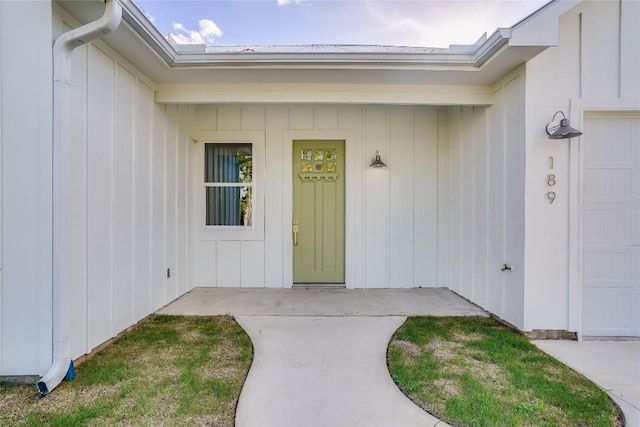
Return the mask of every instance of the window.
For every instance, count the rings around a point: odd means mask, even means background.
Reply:
[[[205,143],[204,163],[205,211],[206,218],[205,226],[222,226],[253,227],[253,200],[254,194],[253,147],[251,143]]]

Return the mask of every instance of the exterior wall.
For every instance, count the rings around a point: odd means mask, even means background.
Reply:
[[[526,156],[526,245],[524,329],[555,329],[581,332],[581,301],[579,275],[581,266],[580,247],[580,176],[581,170],[580,143],[582,138],[554,141],[548,139],[544,129],[556,111],[561,110],[570,118],[572,127],[584,130],[584,116],[590,111],[617,111],[640,110],[640,47],[640,3],[632,0],[617,1],[585,1],[567,12],[560,18],[558,47],[550,48],[527,63],[526,108],[527,137]],[[549,173],[555,173],[557,198],[553,204],[548,203],[546,178]],[[554,170],[550,170],[549,157],[554,157]]]
[[[51,333],[52,221],[51,166],[52,162],[51,141],[52,124],[51,97],[52,90],[51,67],[51,4],[45,1],[13,2],[1,1],[0,6],[0,134],[1,151],[0,178],[1,209],[0,308],[0,374],[9,375],[31,374],[46,371],[51,362]],[[24,22],[38,22],[29,28],[29,37],[20,37],[24,32]]]
[[[73,133],[72,208],[72,271],[73,307],[72,358],[86,353],[187,291],[189,282],[187,261],[188,173],[188,148],[187,123],[189,107],[155,104],[153,84],[103,43],[96,43],[78,48],[73,54]]]
[[[524,115],[523,102],[525,82],[524,69],[519,69],[496,86],[495,101],[491,107],[449,107],[444,113],[447,125],[445,129],[446,135],[439,135],[438,192],[438,283],[449,288],[516,326],[522,329],[524,297],[523,279],[524,275],[524,150]],[[502,271],[502,264],[510,264],[512,271]]]
[[[189,282],[187,233],[188,205],[188,106],[167,106],[154,103],[154,84],[100,41],[77,49],[72,55],[72,185],[69,211],[71,215],[72,357],[79,357],[187,291]],[[2,225],[0,300],[0,375],[43,375],[52,362],[51,296],[52,266],[52,94],[52,41],[59,34],[75,26],[76,22],[47,1],[0,2],[0,114]],[[24,29],[23,22],[34,22],[28,38],[11,43]]]
[[[264,212],[264,232],[250,237],[218,235],[206,238],[199,225],[203,222],[198,208],[193,208],[194,275],[192,285],[197,286],[289,287],[292,283],[291,240],[292,197],[291,148],[293,139],[346,139],[346,284],[348,288],[428,287],[437,285],[437,109],[432,107],[314,106],[231,106],[201,105],[196,107],[191,136],[196,141],[230,138],[247,138],[264,145],[264,157],[253,159],[264,163]],[[381,170],[370,169],[368,165],[377,149],[389,167]],[[195,203],[202,189],[202,177],[195,173],[192,177]],[[192,163],[202,162],[200,142],[192,144]]]

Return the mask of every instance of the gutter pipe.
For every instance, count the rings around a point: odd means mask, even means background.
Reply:
[[[38,381],[37,385],[41,397],[49,394],[64,378],[72,379],[76,376],[71,355],[71,325],[70,234],[71,226],[69,218],[70,197],[71,129],[71,54],[74,49],[112,32],[120,25],[123,10],[117,0],[105,0],[105,10],[103,16],[99,19],[62,34],[55,41],[53,47],[53,121],[52,125],[53,171],[53,248],[52,262],[53,266],[52,289],[52,328],[53,362],[47,373]]]

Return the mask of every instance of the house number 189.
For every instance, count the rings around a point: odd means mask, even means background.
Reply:
[[[556,178],[554,174],[549,174],[547,177],[547,185],[551,187],[555,186],[556,182]],[[553,203],[556,197],[556,193],[554,191],[550,191],[547,193],[547,197],[549,201],[549,203]]]

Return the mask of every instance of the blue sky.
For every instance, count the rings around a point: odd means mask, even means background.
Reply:
[[[485,32],[491,34],[499,27],[509,27],[545,4],[547,0],[267,0],[133,0],[145,12],[163,35],[171,33],[184,43],[197,42],[213,45],[330,44],[360,44],[441,47],[446,47],[450,44],[472,44]]]

